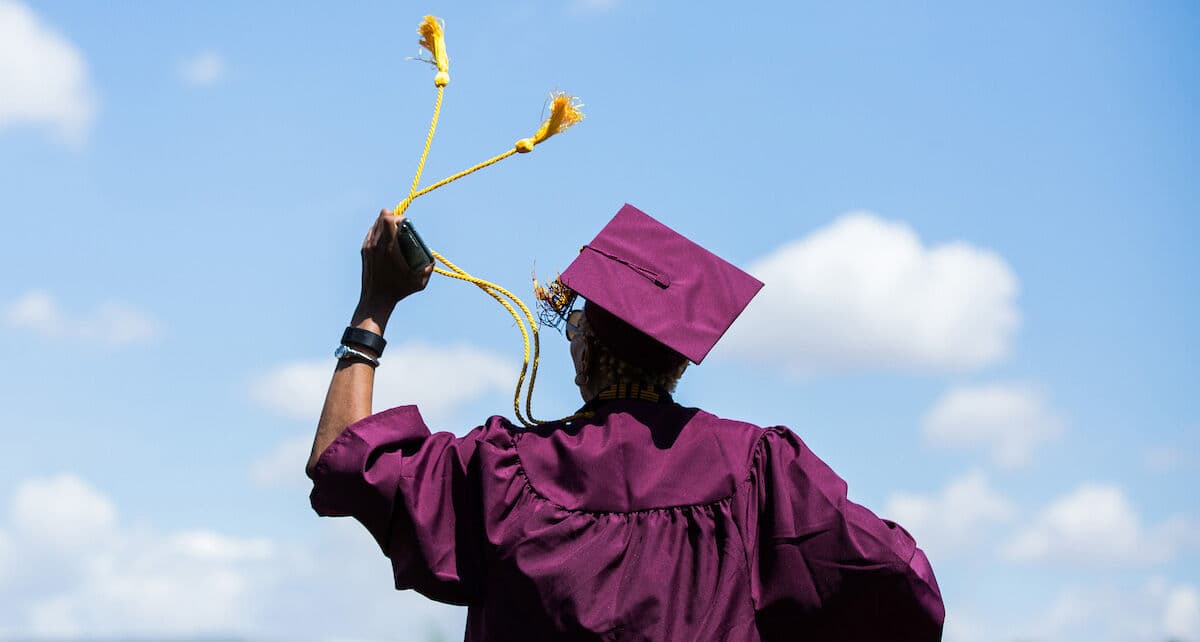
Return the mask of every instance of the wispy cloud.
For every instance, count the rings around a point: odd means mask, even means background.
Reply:
[[[961,241],[928,247],[907,224],[886,220],[867,211],[847,214],[804,238],[790,242],[748,266],[748,270],[767,284],[734,326],[720,351],[801,374],[851,370],[951,371],[977,368],[998,362],[1007,356],[1020,319],[1015,301],[1018,285],[1013,271],[998,254]]]
[[[1018,383],[1004,383],[952,388],[936,401],[923,420],[923,432],[927,443],[946,448],[982,448],[987,450],[994,463],[1010,469],[1030,464],[1037,448],[1061,435],[1065,429],[1065,421],[1050,406],[1043,393],[1032,386]]]
[[[75,475],[63,475],[26,481],[18,487],[12,499],[11,516],[18,532],[56,549],[79,552],[98,539],[103,539],[113,530],[117,517],[115,507],[111,501]]]
[[[970,551],[983,544],[988,533],[996,526],[1010,521],[1017,512],[1012,502],[992,487],[986,475],[980,471],[974,471],[949,483],[941,492],[932,495],[898,492],[890,496],[884,509],[883,515],[898,522],[913,534],[919,546],[926,550],[932,559],[943,559],[947,556]]]
[[[517,364],[496,354],[468,345],[440,346],[415,342],[389,345],[385,358],[387,363],[377,371],[374,404],[379,409],[420,400],[422,415],[433,426],[444,425],[462,405],[490,393],[509,390],[515,383]],[[251,397],[264,408],[282,416],[303,420],[312,426],[316,424],[334,368],[333,358],[298,361],[282,365],[259,377],[250,386]],[[302,470],[311,449],[312,433],[306,432],[283,441],[252,464],[249,473],[251,480],[261,486],[302,487],[310,484]]]
[[[1094,642],[1160,642],[1164,640],[1187,642],[1200,639],[1200,592],[1194,584],[1171,582],[1161,577],[1150,577],[1139,586],[1121,587],[1111,583],[1069,586],[1061,590],[1040,614],[1034,614],[1012,632],[1016,639],[1045,640],[1088,640]]]
[[[114,499],[75,473],[23,480],[0,496],[0,504],[13,507],[0,518],[0,639],[226,639],[359,640],[395,639],[396,621],[406,622],[406,640],[461,638],[466,612],[461,608],[438,604],[411,591],[392,592],[387,561],[368,533],[352,520],[324,520],[305,530],[314,535],[309,541],[237,535],[206,528],[162,529],[141,520],[121,520]]]
[[[272,587],[270,568],[279,556],[276,545],[267,539],[236,537],[202,529],[161,532],[121,524],[113,500],[77,475],[67,473],[19,482],[12,497],[9,524],[0,523],[0,530],[7,531],[9,556],[19,556],[22,564],[10,567],[6,581],[0,583],[0,619],[6,623],[5,634],[51,637],[186,635],[234,630],[248,626],[253,619],[245,604],[259,599],[263,590]]]
[[[1193,520],[1180,515],[1151,526],[1145,525],[1122,489],[1116,485],[1100,483],[1084,483],[1071,492],[1047,505],[1026,528],[1021,530],[1005,549],[1006,556],[1014,561],[1045,564],[1050,563],[1080,566],[1109,567],[1151,565],[1166,562],[1174,558],[1181,549],[1194,545],[1200,532]]]
[[[123,303],[110,301],[102,303],[86,313],[75,316],[70,315],[62,309],[53,295],[40,289],[26,293],[3,309],[3,320],[8,327],[26,331],[39,336],[51,338],[67,338],[96,343],[111,347],[120,347],[153,341],[162,334],[161,324],[139,309]]]
[[[1200,589],[1192,585],[1183,585],[1170,588],[1165,600],[1166,604],[1163,616],[1163,626],[1165,634],[1173,639],[1186,640],[1195,640],[1200,639]]]
[[[210,50],[198,53],[180,63],[178,73],[181,80],[192,87],[208,87],[216,84],[225,76],[225,60],[219,53]]]
[[[447,419],[458,406],[488,393],[507,389],[515,384],[517,363],[488,351],[467,345],[439,346],[425,343],[412,342],[388,346],[385,365],[376,374],[375,405],[382,408],[420,400],[423,415],[432,424],[438,424]],[[255,380],[251,386],[251,396],[265,408],[280,415],[316,424],[335,364],[332,358],[291,362],[277,367]]]
[[[253,482],[264,487],[286,487],[301,488],[308,487],[310,483],[304,472],[303,468],[309,456],[313,441],[313,436],[309,434],[301,434],[283,441],[268,453],[251,464],[250,477]],[[326,372],[326,379],[330,375]]]
[[[97,101],[89,79],[85,60],[78,48],[66,38],[44,24],[34,12],[22,3],[14,0],[0,0],[0,128],[25,124],[47,126],[61,141],[80,145],[85,139],[95,116]]]

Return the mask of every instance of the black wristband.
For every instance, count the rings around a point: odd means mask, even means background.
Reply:
[[[383,337],[373,332],[363,329],[352,327],[347,327],[342,336],[341,341],[343,345],[364,347],[374,352],[378,355],[382,355],[387,343]]]

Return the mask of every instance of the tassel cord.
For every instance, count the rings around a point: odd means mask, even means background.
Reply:
[[[517,153],[526,153],[548,138],[566,129],[583,118],[574,99],[561,92],[553,97],[550,116],[532,137],[519,140],[507,151],[418,190],[439,120],[446,86],[449,82],[449,61],[444,42],[444,30],[438,20],[432,16],[426,16],[418,30],[422,38],[420,45],[430,51],[438,71],[434,81],[437,93],[431,121],[408,195],[393,210],[393,215],[402,215],[416,198],[503,160]],[[474,284],[502,305],[517,323],[523,342],[523,360],[514,394],[513,407],[518,421],[527,428],[552,422],[548,422],[535,419],[531,410],[533,388],[536,380],[540,358],[540,338],[537,321],[523,301],[501,286],[469,274],[437,252],[432,252],[434,259],[449,268],[434,267],[434,271],[446,277]],[[563,422],[594,416],[589,412],[581,412],[559,420]],[[521,397],[525,390],[525,413],[521,411]],[[519,307],[524,316],[524,320],[513,305]],[[524,384],[528,374],[528,388]]]
[[[414,199],[418,196],[417,190],[437,127],[440,116],[440,112],[444,97],[445,86],[437,86],[435,104],[432,117],[423,148],[410,189],[408,196],[397,205],[393,212],[395,216],[403,214]],[[426,189],[423,193],[431,190]]]
[[[519,422],[527,428],[552,422],[535,419],[532,412],[532,393],[536,380],[540,359],[540,337],[537,323],[528,307],[516,296],[506,289],[494,283],[472,276],[437,252],[433,252],[434,258],[450,269],[435,268],[435,272],[444,276],[474,284],[501,304],[509,313],[517,324],[522,337],[524,350],[523,361],[514,395],[514,411]],[[557,421],[569,421],[580,418],[591,417],[592,413],[585,412],[572,415]],[[522,415],[520,401],[522,390],[525,390],[525,411]],[[521,318],[513,304],[519,307],[525,318]],[[526,375],[528,375],[528,388],[524,387]],[[530,334],[532,334],[532,351],[531,346]]]

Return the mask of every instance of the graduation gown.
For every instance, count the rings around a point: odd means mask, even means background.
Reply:
[[[939,590],[927,558],[903,528],[846,499],[846,484],[787,427],[763,428],[668,402],[617,400],[596,405],[594,418],[525,430],[496,415],[464,437],[428,430],[415,405],[392,408],[349,426],[322,454],[313,472],[312,507],[322,516],[353,516],[369,530],[391,562],[397,589],[414,589],[433,600],[468,606],[467,641],[595,640],[714,641],[800,640],[815,641],[901,640],[915,642],[940,639],[944,613]]]

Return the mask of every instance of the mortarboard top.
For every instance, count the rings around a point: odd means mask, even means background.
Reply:
[[[560,276],[562,283],[589,301],[695,363],[700,363],[763,285],[760,281],[678,233],[631,205],[625,204]]]

